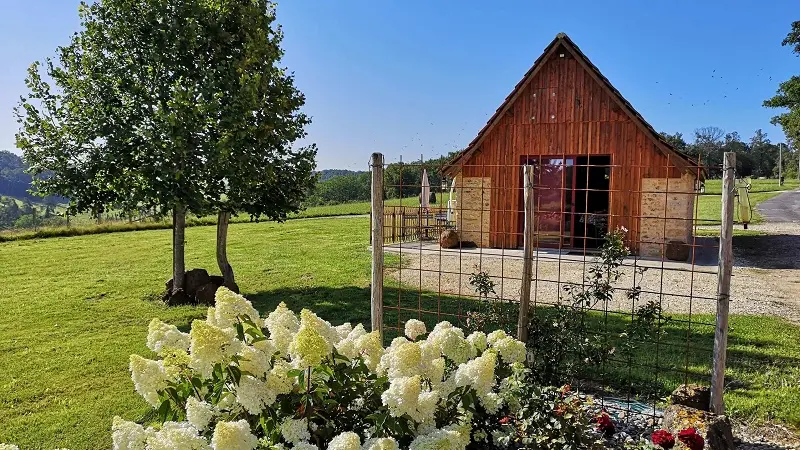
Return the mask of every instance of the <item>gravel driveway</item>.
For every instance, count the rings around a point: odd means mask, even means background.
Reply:
[[[771,233],[765,236],[737,236],[734,241],[735,264],[732,281],[730,310],[732,314],[751,314],[779,316],[800,324],[800,223],[783,223],[749,227]],[[408,243],[401,246],[386,246],[385,251],[400,256],[402,269],[387,269],[387,276],[413,288],[464,296],[475,295],[469,283],[469,275],[480,270],[487,272],[497,284],[496,291],[501,298],[519,300],[522,262],[520,250],[478,249],[442,250],[434,243]],[[717,266],[715,261],[706,261],[701,265],[629,258],[624,263],[624,274],[617,284],[618,290],[609,306],[610,310],[631,311],[634,306],[626,297],[626,291],[637,284],[641,286],[640,304],[650,300],[660,301],[665,311],[676,313],[714,313],[716,309]],[[581,283],[595,258],[563,254],[552,251],[541,251],[536,254],[531,299],[539,303],[554,303],[567,283]],[[638,267],[647,267],[643,275],[634,275]],[[707,248],[706,252],[717,252],[716,248]]]

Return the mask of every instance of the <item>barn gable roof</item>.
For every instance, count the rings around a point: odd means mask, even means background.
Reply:
[[[558,49],[563,48],[570,52],[576,60],[607,92],[618,105],[633,121],[640,128],[653,140],[657,148],[670,158],[677,166],[696,176],[698,168],[698,163],[685,154],[680,152],[673,147],[644,119],[577,46],[565,33],[559,33],[538,58],[477,135],[467,147],[459,153],[442,169],[444,173],[452,176],[479,148],[485,137],[490,133],[530,82],[538,73],[548,59],[556,53]],[[704,175],[701,168],[700,173]]]

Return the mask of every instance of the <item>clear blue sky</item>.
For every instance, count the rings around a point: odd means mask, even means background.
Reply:
[[[405,1],[287,0],[278,4],[278,18],[285,30],[285,65],[296,74],[298,87],[307,94],[306,112],[313,117],[308,139],[319,144],[319,168],[366,169],[370,152],[381,151],[392,161],[439,154],[462,147],[470,141],[557,32],[566,31],[583,51],[656,129],[690,136],[695,128],[711,125],[740,133],[745,140],[758,128],[764,128],[773,141],[782,141],[782,132],[768,123],[774,112],[761,107],[762,100],[774,94],[779,82],[800,73],[800,59],[779,45],[793,20],[800,20],[797,0],[577,1],[567,2],[521,1],[409,0]],[[4,0],[0,23],[0,148],[13,149],[16,124],[11,111],[24,89],[25,70],[32,61],[49,56],[77,29],[77,0]]]

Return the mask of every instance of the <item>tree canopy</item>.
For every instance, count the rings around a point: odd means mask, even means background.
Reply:
[[[772,123],[781,126],[789,141],[794,145],[800,144],[800,76],[796,75],[781,83],[775,96],[765,101],[764,106],[771,108],[781,108],[789,110],[773,117]],[[782,45],[791,47],[796,56],[800,56],[800,21],[796,21],[791,24],[791,29],[786,38],[783,40]]]
[[[304,136],[309,118],[300,111],[306,97],[294,86],[294,77],[280,66],[282,31],[275,21],[275,6],[269,0],[103,0],[80,6],[81,28],[66,46],[58,48],[56,59],[32,64],[26,81],[30,91],[15,110],[21,127],[16,139],[34,176],[49,172],[51,176],[34,178],[39,192],[69,197],[71,210],[99,212],[112,207],[127,211],[145,209],[166,212],[172,209],[177,232],[175,260],[182,259],[182,225],[186,211],[199,215],[219,211],[244,211],[252,215],[280,219],[298,207],[313,180],[315,146],[293,148],[293,143]]]

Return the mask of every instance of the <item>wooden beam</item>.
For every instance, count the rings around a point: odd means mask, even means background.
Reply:
[[[717,414],[724,415],[724,381],[726,364],[729,317],[730,289],[733,261],[732,243],[734,208],[735,169],[736,165],[736,153],[727,151],[724,155],[723,170],[722,206],[722,223],[719,243],[718,282],[716,324],[713,357],[711,400],[711,411]]]
[[[383,336],[382,328],[383,318],[383,266],[384,262],[383,249],[384,240],[383,236],[384,204],[383,199],[384,159],[382,153],[372,153],[371,160],[372,179],[371,184],[371,234],[372,266],[371,291],[371,323],[372,331],[378,331]]]

